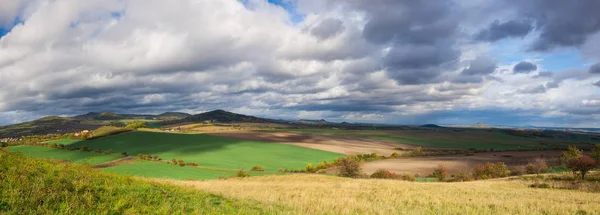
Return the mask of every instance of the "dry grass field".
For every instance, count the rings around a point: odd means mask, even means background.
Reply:
[[[544,189],[528,187],[533,182],[527,181],[502,179],[481,181],[454,183],[421,183],[390,180],[352,179],[318,175],[288,175],[284,176],[268,176],[207,181],[160,181],[164,183],[174,184],[220,194],[230,198],[246,200],[256,200],[266,205],[281,204],[292,209],[292,214],[528,214],[600,214],[600,193],[593,193],[574,190]]]

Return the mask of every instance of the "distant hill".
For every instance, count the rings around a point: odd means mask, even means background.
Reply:
[[[435,124],[426,124],[419,127],[432,128],[441,128],[443,127]]]
[[[271,120],[250,116],[239,114],[234,113],[222,110],[216,110],[207,112],[186,117],[181,121],[194,122],[203,122],[207,121],[216,122],[226,123],[235,122],[262,123],[267,122],[271,122]]]
[[[79,115],[72,118],[78,119],[95,120],[114,120],[124,119],[128,118],[122,115],[110,112],[103,112],[99,113],[95,112],[90,112],[88,113],[83,115]]]
[[[490,128],[492,127],[488,125],[481,122],[476,123],[478,124],[473,125],[474,128]]]
[[[191,114],[179,112],[167,112],[157,115],[157,117],[164,118],[183,118],[187,117],[192,116]]]

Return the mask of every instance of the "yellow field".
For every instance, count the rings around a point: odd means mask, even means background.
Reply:
[[[230,198],[259,200],[267,205],[281,205],[291,208],[292,214],[600,214],[600,193],[592,193],[574,190],[543,189],[527,187],[532,183],[518,180],[492,180],[457,183],[419,183],[402,181],[363,179],[351,179],[328,176],[314,175],[288,175],[284,176],[269,176],[206,181],[162,181],[169,183],[221,194]],[[281,210],[273,207],[273,211]]]

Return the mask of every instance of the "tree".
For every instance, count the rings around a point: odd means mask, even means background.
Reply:
[[[127,152],[123,152],[120,154],[124,157],[128,157],[128,153]]]
[[[8,143],[4,142],[0,142],[0,147],[5,148],[3,147],[8,147]]]
[[[572,159],[574,160],[569,161],[568,166],[570,168],[575,172],[580,172],[581,176],[582,176],[582,180],[585,179],[585,174],[595,167],[596,166],[596,162],[592,157],[585,155],[577,159]]]
[[[85,152],[89,151],[88,147],[85,145],[83,145],[80,149],[80,151],[84,151]]]
[[[573,160],[578,159],[583,155],[582,150],[578,149],[576,146],[570,145],[567,150],[567,151],[562,152],[561,157],[561,161],[566,164]]]
[[[597,164],[600,164],[600,144],[596,144],[594,148],[593,148],[591,153],[590,154],[591,157],[595,160]]]
[[[438,179],[438,181],[443,182],[447,176],[447,172],[448,172],[447,168],[443,165],[439,165],[434,171],[432,174],[432,176]]]
[[[338,171],[338,175],[344,177],[355,177],[359,175],[361,170],[359,162],[355,159],[349,158],[340,158],[337,163]]]

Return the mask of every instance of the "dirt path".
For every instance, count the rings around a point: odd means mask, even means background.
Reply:
[[[552,161],[557,159],[560,155],[561,151],[555,151],[549,150],[547,151],[522,151],[500,152],[496,152],[478,153],[471,156],[460,155],[444,156],[414,157],[382,160],[363,164],[362,168],[365,173],[370,174],[379,169],[386,169],[395,173],[418,174],[422,176],[428,175],[434,171],[432,170],[441,164],[447,167],[450,174],[464,172],[469,172],[477,164],[488,162],[503,162],[510,166],[523,165],[536,158],[542,157]]]
[[[130,156],[111,161],[93,166],[93,168],[106,168],[120,165],[134,163],[135,161],[133,160],[134,156]]]
[[[346,137],[318,134],[308,134],[285,132],[266,132],[249,131],[245,132],[210,133],[210,135],[253,141],[274,142],[299,146],[344,154],[359,154],[376,153],[387,156],[394,152],[403,153],[395,149],[397,146],[405,149],[414,148],[414,146],[390,141],[380,140],[365,139],[353,137]]]

